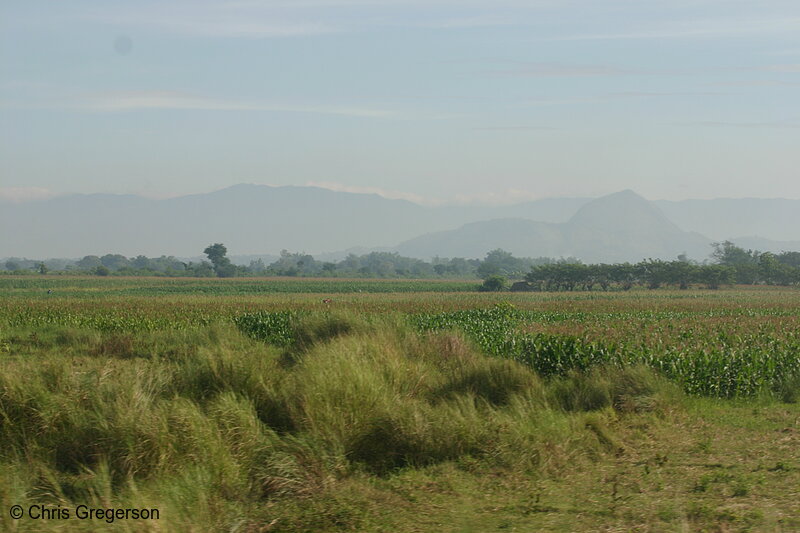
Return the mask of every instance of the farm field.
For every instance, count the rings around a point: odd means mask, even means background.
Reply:
[[[15,531],[645,531],[800,531],[800,290],[752,287],[717,290],[633,290],[625,292],[478,293],[476,281],[98,278],[6,276],[0,284],[0,530]],[[158,508],[158,520],[11,519],[7,510],[13,505],[74,509],[80,504],[101,508]]]

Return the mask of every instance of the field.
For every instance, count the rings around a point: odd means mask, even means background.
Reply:
[[[530,531],[800,531],[800,289],[755,288],[556,293],[477,293],[477,282],[260,279],[207,280],[41,276],[36,278],[0,277],[0,531]],[[99,509],[158,508],[159,519],[79,519],[74,512],[80,504]],[[30,507],[71,512],[45,519],[28,516]],[[12,505],[21,505],[27,514],[18,520],[8,514]]]

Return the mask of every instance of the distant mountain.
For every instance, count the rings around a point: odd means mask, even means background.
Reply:
[[[743,198],[739,199],[690,200],[676,201],[658,201],[654,202],[668,218],[686,230],[697,232],[718,241],[741,235],[755,235],[772,240],[785,241],[800,240],[800,200]]]
[[[493,248],[502,248],[518,256],[576,257],[587,262],[639,261],[644,258],[674,258],[683,252],[696,259],[705,259],[711,250],[708,239],[698,234],[683,231],[665,217],[655,205],[631,191],[623,191],[586,203],[567,223],[551,224],[519,219],[502,219],[468,224],[454,230],[429,234],[404,242],[396,248],[399,254],[425,258],[435,255],[445,256],[480,257]]]
[[[0,258],[14,256],[40,259],[56,257],[78,258],[90,254],[198,256],[209,243],[223,242],[232,256],[277,256],[282,249],[333,259],[344,257],[348,252],[365,253],[374,250],[396,250],[404,254],[427,258],[435,255],[480,257],[497,246],[524,256],[577,256],[587,261],[638,260],[644,257],[673,257],[682,251],[699,260],[708,257],[708,239],[724,240],[736,235],[754,235],[753,249],[799,249],[791,242],[800,240],[800,200],[689,200],[681,202],[649,202],[629,190],[602,198],[550,198],[508,206],[455,206],[427,207],[403,200],[392,200],[377,195],[339,192],[313,187],[274,187],[244,184],[209,193],[157,200],[130,195],[74,195],[21,203],[0,203]]]
[[[387,199],[377,195],[339,192],[313,187],[273,187],[257,185],[238,185],[215,192],[158,200],[128,195],[71,195],[44,201],[0,205],[0,257],[19,256],[35,258],[60,257],[80,257],[90,254],[156,255],[196,256],[210,243],[223,242],[231,255],[278,254],[282,249],[319,254],[356,248],[364,250],[391,246],[426,232],[454,228],[471,221],[513,215],[542,220],[565,220],[588,199],[548,199],[507,207],[425,207],[403,200]]]
[[[434,256],[476,258],[485,256],[488,251],[498,248],[508,251],[519,257],[535,257],[539,256],[556,257],[568,255],[563,232],[564,224],[553,224],[523,219],[498,219],[467,224],[457,229],[426,234],[404,242],[395,248],[400,255],[428,259]]]
[[[780,253],[786,251],[800,251],[800,241],[776,241],[755,236],[747,236],[728,239],[736,245],[742,248],[763,252]]]
[[[666,217],[656,205],[631,191],[627,190],[597,199],[585,205],[567,223],[566,237],[573,255],[589,262],[639,261],[644,258],[654,258],[673,259],[683,252],[695,260],[706,259],[711,250],[709,239],[699,234],[684,231]]]

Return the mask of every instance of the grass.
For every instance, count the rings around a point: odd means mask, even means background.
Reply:
[[[565,358],[593,343],[601,347],[699,351],[723,340],[733,347],[749,345],[751,357],[770,346],[791,356],[795,293],[735,291],[698,301],[656,292],[652,299],[550,299],[545,295],[493,308],[500,300],[482,295],[360,295],[328,305],[306,296],[270,296],[267,301],[156,296],[125,306],[114,297],[45,301],[11,295],[0,302],[0,531],[594,531],[800,531],[800,409],[795,376],[787,374],[778,388],[767,387],[731,400],[699,394],[648,361],[600,359],[547,372],[522,358],[503,355],[508,338],[544,335],[574,343],[560,350]],[[11,505],[73,509],[81,503],[104,508],[159,508],[160,520],[99,521],[10,519]],[[626,336],[601,335],[603,323],[621,326]],[[107,327],[101,316],[119,318],[132,327]],[[61,310],[76,320],[40,320]]]

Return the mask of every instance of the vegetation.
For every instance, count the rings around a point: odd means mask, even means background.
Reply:
[[[372,287],[425,284],[397,281],[197,280],[39,277],[0,277],[0,479],[0,506],[43,504],[73,509],[79,503],[106,508],[159,508],[160,521],[97,522],[14,520],[4,511],[0,524],[3,531],[142,530],[196,531],[643,530],[792,530],[800,528],[795,490],[800,480],[798,448],[800,291],[767,287],[727,290],[510,293],[477,292],[478,284],[465,282],[474,292],[357,292]],[[260,290],[275,283],[295,292]],[[337,282],[360,290],[334,292]]]
[[[214,271],[218,277],[231,277],[235,275],[236,271],[236,267],[231,264],[230,260],[226,257],[227,251],[226,247],[220,243],[215,243],[215,244],[208,246],[204,251],[212,265],[213,265]]]
[[[396,253],[374,252],[360,256],[351,254],[339,262],[322,262],[307,254],[293,253],[283,250],[279,259],[266,266],[261,259],[251,261],[249,266],[232,264],[227,255],[227,248],[221,243],[210,244],[204,251],[210,262],[183,262],[171,257],[152,259],[142,256],[130,259],[118,254],[108,254],[102,257],[88,256],[72,264],[59,260],[48,262],[11,259],[5,261],[5,268],[17,275],[86,273],[101,276],[234,277],[277,276],[282,277],[453,279],[484,279],[483,291],[500,291],[507,285],[499,279],[525,280],[512,286],[518,291],[628,290],[635,286],[645,286],[651,289],[668,286],[684,289],[697,286],[713,289],[732,284],[792,286],[800,284],[800,252],[764,253],[740,248],[727,241],[713,244],[712,262],[702,264],[690,261],[684,255],[672,261],[650,259],[634,264],[583,264],[576,259],[518,258],[501,249],[492,250],[481,260],[435,258],[430,262],[400,256]]]

